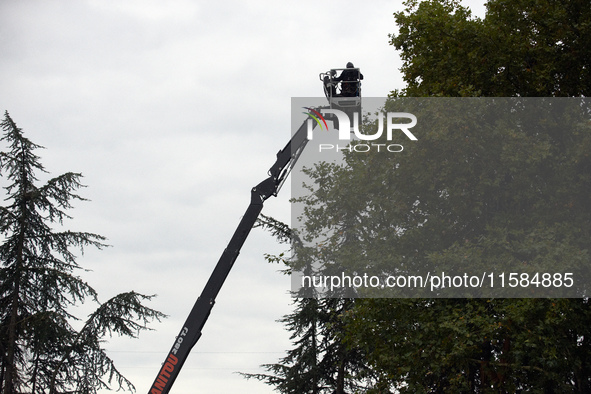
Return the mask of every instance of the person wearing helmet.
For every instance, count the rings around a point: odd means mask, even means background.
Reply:
[[[354,66],[352,62],[347,62],[346,69],[342,71],[339,77],[335,78],[335,81],[341,81],[341,88],[342,96],[352,97],[359,96],[359,81],[363,79],[363,75]]]

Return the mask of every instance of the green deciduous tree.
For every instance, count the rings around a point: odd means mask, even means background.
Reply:
[[[470,18],[470,11],[454,0],[438,1],[411,1],[406,2],[406,10],[394,14],[399,32],[391,36],[391,44],[400,51],[403,62],[402,72],[407,85],[403,92],[408,96],[430,96],[434,95],[451,96],[469,95],[492,96],[589,96],[591,92],[591,57],[588,52],[591,45],[591,10],[587,0],[496,0],[487,2],[487,13],[484,19]]]
[[[588,111],[576,122],[555,128],[554,112],[537,112],[537,119],[526,119],[535,127],[515,126],[508,122],[518,109],[498,111],[499,118],[489,119],[480,127],[465,119],[484,119],[475,99],[419,99],[393,98],[385,105],[387,113],[416,102],[423,112],[410,111],[422,120],[423,127],[416,126],[419,142],[406,145],[404,153],[394,155],[374,150],[367,153],[345,151],[345,165],[323,163],[308,172],[314,182],[312,192],[302,200],[306,203],[306,227],[310,233],[326,236],[317,252],[318,259],[334,271],[334,265],[349,273],[385,273],[393,275],[413,275],[457,268],[462,272],[501,272],[500,267],[511,267],[518,272],[553,272],[565,269],[576,273],[577,280],[584,281],[588,293],[590,276],[591,202],[591,124]],[[378,383],[392,390],[411,392],[512,392],[521,391],[586,392],[591,388],[591,331],[591,308],[588,299],[426,299],[358,299],[350,312],[342,315],[348,345],[366,355],[375,375],[384,378]],[[409,290],[398,287],[396,296],[403,297]],[[551,101],[553,110],[558,110],[562,101]]]
[[[389,219],[416,229],[402,237],[392,236],[392,255],[409,255],[413,248],[425,259],[477,262],[480,250],[509,241],[513,248],[498,248],[482,260],[514,257],[529,259],[554,257],[560,266],[582,257],[579,263],[589,265],[589,205],[591,164],[588,153],[591,133],[588,124],[580,130],[541,129],[538,135],[499,135],[493,140],[459,131],[455,133],[422,135],[420,149],[399,162],[400,171],[395,163],[366,160],[351,167],[351,173],[370,172],[392,193],[379,201],[382,212],[400,212]],[[485,299],[481,300],[413,299],[409,300],[361,300],[347,320],[351,346],[363,346],[376,369],[389,376],[391,387],[410,392],[588,392],[591,388],[591,332],[591,308],[588,299]],[[587,96],[590,92],[591,48],[588,43],[591,14],[587,3],[579,1],[500,1],[488,1],[485,19],[470,19],[468,10],[451,1],[408,2],[406,11],[395,14],[399,32],[391,37],[391,44],[401,51],[404,77],[409,86],[401,93],[410,96]],[[429,225],[417,227],[418,216],[429,215]],[[468,227],[452,228],[453,224],[470,223]],[[336,186],[347,180],[334,179]]]
[[[541,113],[532,132],[500,122],[485,130],[465,128],[449,119],[449,112],[434,120],[435,126],[419,136],[419,141],[399,155],[345,153],[346,166],[322,164],[308,171],[315,187],[302,202],[307,203],[306,224],[309,232],[329,235],[316,255],[327,263],[345,263],[359,273],[371,266],[387,273],[388,266],[444,266],[450,262],[483,267],[507,261],[525,266],[590,267],[591,211],[591,126],[588,115],[569,128],[552,127],[552,116]],[[591,391],[591,306],[588,298],[570,299],[423,299],[357,299],[353,308],[342,316],[342,337],[350,347],[366,355],[375,376],[381,377],[373,392],[500,393],[504,392],[583,393]],[[394,14],[399,31],[391,36],[391,44],[401,52],[406,89],[394,93],[383,111],[398,111],[403,97],[448,96],[531,97],[588,96],[591,92],[591,9],[586,1],[522,0],[494,0],[487,2],[487,13],[484,19],[472,19],[468,10],[452,0],[419,1],[410,0],[405,11]]]
[[[0,208],[0,229],[2,236],[0,247],[0,391],[4,394],[27,393],[96,393],[99,389],[108,388],[113,380],[119,388],[133,389],[133,385],[117,370],[102,346],[107,335],[117,334],[135,337],[151,320],[163,318],[162,314],[141,304],[152,297],[133,292],[122,293],[103,303],[98,302],[97,292],[76,273],[82,269],[71,248],[82,250],[87,247],[103,248],[105,237],[88,232],[58,231],[54,227],[63,225],[63,221],[70,218],[66,212],[74,200],[85,200],[75,192],[81,187],[81,174],[69,172],[51,179],[40,185],[35,173],[45,171],[35,150],[41,147],[28,140],[7,113],[1,124],[4,135],[2,139],[9,147],[0,154],[1,175],[6,179],[7,205]],[[71,307],[88,298],[98,303],[98,309],[82,321],[71,313]],[[73,325],[82,325],[79,330]]]

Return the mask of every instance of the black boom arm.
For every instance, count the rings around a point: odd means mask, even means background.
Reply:
[[[154,382],[149,390],[149,394],[165,394],[169,392],[191,350],[199,339],[204,325],[207,320],[215,302],[216,297],[229,273],[244,243],[255,223],[263,207],[263,202],[270,197],[277,194],[303,150],[308,141],[306,121],[304,122],[288,143],[285,148],[277,153],[277,159],[269,171],[269,177],[260,183],[251,190],[251,202],[204,288],[201,294],[197,300],[166,358]]]

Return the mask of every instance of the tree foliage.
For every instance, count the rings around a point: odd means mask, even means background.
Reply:
[[[454,0],[436,1],[411,1],[406,2],[407,9],[394,15],[399,32],[391,36],[391,43],[400,53],[403,63],[402,72],[407,85],[403,93],[408,96],[450,96],[475,95],[492,97],[527,96],[533,97],[568,96],[589,96],[591,92],[591,58],[588,51],[591,46],[591,10],[586,0],[495,0],[486,2],[487,11],[485,19],[472,18],[469,10]]]
[[[591,147],[591,130],[588,118],[578,129],[540,128],[530,135],[501,128],[487,132],[502,134],[475,135],[458,127],[455,133],[443,127],[423,136],[411,153],[395,163],[382,156],[351,157],[349,170],[338,169],[332,193],[349,193],[337,185],[350,184],[356,179],[371,179],[369,190],[347,196],[367,204],[369,198],[376,199],[385,224],[392,223],[407,229],[403,234],[392,232],[374,253],[384,256],[412,256],[418,260],[495,263],[495,259],[513,259],[528,262],[550,258],[559,267],[575,263],[589,267],[591,164],[588,152]],[[366,299],[357,301],[354,311],[346,316],[349,345],[362,348],[391,389],[412,392],[588,392],[591,388],[591,331],[591,304],[585,299]],[[391,43],[402,52],[404,78],[409,85],[401,94],[411,96],[588,96],[590,87],[591,51],[588,41],[591,18],[589,6],[580,1],[495,1],[488,1],[485,19],[470,19],[469,11],[453,1],[407,2],[408,9],[395,15],[400,32],[391,36]],[[316,173],[318,179],[326,174],[326,169]],[[325,222],[336,223],[333,217],[324,217]]]
[[[538,113],[534,128],[514,127],[502,116],[480,128],[462,120],[483,115],[475,105],[455,107],[455,103],[474,100],[437,98],[434,110],[426,113],[427,100],[413,100],[422,110],[419,117],[426,124],[417,132],[421,139],[397,156],[376,152],[345,152],[346,165],[323,163],[307,171],[314,182],[310,194],[301,200],[306,204],[306,229],[312,234],[326,236],[316,255],[331,271],[335,265],[348,273],[416,274],[430,270],[458,268],[463,272],[501,272],[499,267],[510,267],[521,272],[554,272],[569,269],[589,289],[591,218],[591,161],[588,152],[591,147],[591,124],[588,111],[578,122],[557,129],[553,111]],[[521,391],[586,392],[590,389],[591,311],[588,299],[426,299],[358,299],[350,312],[343,315],[345,338],[350,347],[365,354],[381,385],[393,390],[412,392],[512,392]],[[388,112],[411,100],[395,97],[385,105]],[[404,297],[409,290],[399,287],[397,296]],[[552,101],[553,110],[559,110],[559,102]]]
[[[7,112],[1,126],[4,132],[3,140],[9,148],[0,154],[0,170],[6,181],[7,205],[0,208],[0,229],[2,236],[0,248],[0,349],[2,356],[0,360],[0,390],[3,394],[26,393],[96,393],[99,389],[108,388],[113,380],[121,388],[133,390],[133,386],[116,368],[102,347],[105,336],[115,334],[134,337],[142,330],[147,329],[147,322],[164,317],[161,313],[143,305],[142,301],[152,297],[133,292],[122,293],[103,303],[84,321],[81,330],[74,327],[80,319],[71,313],[72,307],[89,299],[98,302],[97,292],[77,274],[82,268],[77,262],[73,249],[83,250],[88,247],[104,248],[105,237],[93,233],[54,229],[62,226],[74,201],[85,201],[76,191],[82,187],[81,174],[69,172],[51,179],[40,185],[35,173],[46,172],[34,150],[42,147],[28,140]]]
[[[314,183],[309,195],[303,198],[307,230],[314,235],[327,234],[326,242],[316,251],[319,261],[344,263],[360,272],[370,266],[383,270],[403,264],[446,265],[449,261],[484,267],[504,261],[530,266],[590,267],[591,223],[591,124],[588,116],[569,129],[554,127],[551,115],[534,119],[540,127],[530,132],[501,122],[487,130],[471,130],[442,116],[432,121],[437,125],[419,136],[419,142],[399,155],[346,153],[346,166],[323,163],[307,171]],[[588,298],[556,298],[534,299],[495,298],[481,299],[357,299],[351,309],[340,315],[341,331],[337,337],[364,356],[377,380],[366,392],[493,393],[505,392],[582,393],[591,392],[591,305]],[[395,111],[404,97],[450,97],[473,96],[502,97],[579,97],[591,94],[591,9],[585,0],[489,0],[484,19],[472,18],[469,10],[452,0],[408,1],[405,10],[394,14],[398,31],[390,37],[392,45],[400,51],[407,88],[393,94],[383,111]]]

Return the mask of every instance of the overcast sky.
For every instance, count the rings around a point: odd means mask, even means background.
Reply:
[[[102,251],[89,250],[78,262],[93,272],[82,273],[104,301],[118,293],[131,290],[159,296],[149,305],[171,316],[138,339],[111,340],[107,346],[120,371],[134,382],[139,393],[147,392],[182,325],[250,200],[250,189],[264,179],[278,152],[290,138],[290,97],[323,95],[318,73],[353,62],[364,73],[363,92],[366,96],[385,97],[391,90],[404,87],[397,53],[389,44],[388,34],[396,31],[392,13],[403,8],[400,1],[280,1],[100,0],[28,1],[4,0],[0,2],[0,111],[7,111],[30,140],[47,148],[39,153],[51,177],[69,171],[82,172],[87,186],[81,193],[92,201],[77,205],[69,229],[94,232],[106,236],[111,247]],[[278,253],[286,249],[261,230],[253,230],[220,294],[200,340],[175,383],[173,393],[272,393],[272,388],[260,382],[246,380],[234,372],[262,372],[258,365],[277,361],[290,346],[289,335],[277,320],[292,310],[289,279],[278,272],[279,267],[265,262],[263,253]],[[289,191],[286,187],[278,198],[269,198],[262,212],[288,222],[290,216]],[[480,15],[484,8],[480,5],[473,10]]]

